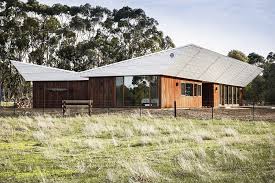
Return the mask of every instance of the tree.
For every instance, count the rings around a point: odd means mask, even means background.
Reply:
[[[268,63],[275,63],[275,53],[274,52],[270,52],[267,57],[267,59],[266,59]]]
[[[14,97],[24,88],[25,84],[22,79],[18,74],[11,66],[9,60],[11,59],[70,70],[80,71],[112,63],[169,48],[175,47],[170,37],[164,35],[162,31],[158,30],[158,23],[155,19],[148,17],[142,9],[133,9],[129,7],[124,7],[118,10],[110,10],[99,6],[93,7],[89,4],[77,6],[70,6],[59,4],[49,6],[42,4],[35,0],[29,0],[25,3],[18,0],[5,0],[0,2],[0,78],[2,87],[11,89]]]
[[[231,50],[228,54],[229,57],[234,58],[241,61],[246,62],[248,62],[248,58],[243,52],[236,50]]]
[[[263,65],[265,62],[266,61],[264,57],[258,54],[253,52],[254,53],[250,53],[248,56],[248,63],[254,65],[263,67]]]

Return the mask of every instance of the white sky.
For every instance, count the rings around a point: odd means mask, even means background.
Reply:
[[[60,3],[70,5],[77,5],[89,3],[93,6],[98,5],[112,9],[118,9],[126,5],[135,8],[142,8],[148,16],[155,18],[160,23],[159,28],[172,38],[177,47],[192,43],[226,55],[231,49],[237,49],[242,51],[247,54],[253,52],[259,53],[265,57],[271,51],[275,52],[275,0],[79,0],[75,1],[71,0],[39,0],[39,2],[51,5],[56,3]]]

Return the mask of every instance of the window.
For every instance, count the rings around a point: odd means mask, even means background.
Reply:
[[[236,87],[236,103],[239,104],[240,92],[240,88]]]
[[[126,76],[124,77],[116,77],[116,105],[119,106],[151,106],[158,107],[159,105],[159,77],[157,76]]]
[[[224,86],[224,104],[228,104],[228,86]]]
[[[232,87],[232,92],[233,100],[233,104],[236,104],[236,97],[237,99],[236,94],[236,87]]]
[[[193,84],[189,83],[186,83],[185,91],[185,95],[188,96],[193,96]]]
[[[150,100],[151,106],[155,106],[155,107],[159,106],[159,80],[158,76],[150,76]]]
[[[202,94],[201,89],[202,89],[201,85],[198,85],[198,96],[202,96]]]
[[[196,84],[194,84],[194,96],[198,96],[198,85]]]
[[[228,86],[228,104],[232,104],[232,86]]]
[[[186,93],[185,86],[186,88],[185,83],[181,83],[181,95],[186,95]]]

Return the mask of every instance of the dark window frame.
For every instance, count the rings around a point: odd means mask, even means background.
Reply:
[[[186,83],[182,82],[181,85],[181,96],[186,96]]]
[[[202,85],[200,84],[199,83],[197,89],[198,91],[198,95],[196,96],[202,96]]]

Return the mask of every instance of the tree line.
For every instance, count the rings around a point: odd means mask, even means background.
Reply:
[[[93,7],[89,4],[78,6],[70,6],[59,4],[55,4],[51,6],[42,4],[35,0],[28,0],[26,3],[18,0],[0,1],[0,86],[10,91],[8,97],[15,97],[19,95],[30,87],[24,83],[22,79],[13,69],[10,65],[9,59],[65,69],[69,70],[80,71],[108,64],[154,52],[174,47],[174,45],[170,37],[166,36],[158,28],[158,23],[154,18],[148,17],[142,9],[133,9],[129,7],[124,7],[118,10],[117,9],[111,10],[99,6]]]
[[[259,67],[263,68],[263,73],[257,76],[249,85],[245,87],[244,92],[244,99],[251,103],[253,102],[258,103],[269,105],[275,104],[275,53],[271,52],[265,57],[253,52],[247,55],[246,55],[242,52],[238,50],[233,50],[228,53],[228,56]]]

